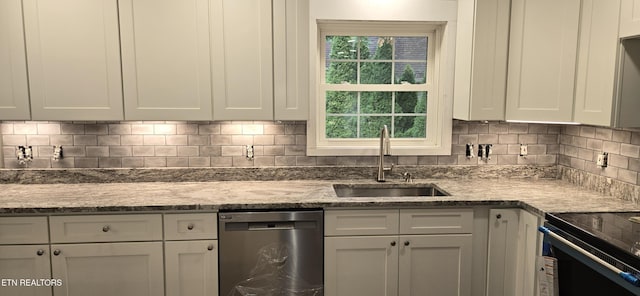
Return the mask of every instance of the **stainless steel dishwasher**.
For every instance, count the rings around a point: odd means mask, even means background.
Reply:
[[[257,212],[222,212],[218,213],[219,223],[219,284],[221,296],[255,295],[260,296],[323,296],[323,214],[321,210],[311,211],[279,211]]]

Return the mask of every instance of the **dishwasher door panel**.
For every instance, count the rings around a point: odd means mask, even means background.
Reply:
[[[283,211],[279,212],[219,212],[219,232],[220,296],[252,295],[294,296],[323,295],[323,211]]]

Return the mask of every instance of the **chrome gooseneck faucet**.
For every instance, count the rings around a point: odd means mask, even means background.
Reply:
[[[377,179],[375,179],[379,182],[385,182],[385,176],[384,171],[391,171],[393,167],[393,164],[391,164],[391,167],[387,168],[384,167],[384,156],[391,156],[390,149],[390,139],[387,125],[384,125],[380,132],[380,142],[379,159]]]

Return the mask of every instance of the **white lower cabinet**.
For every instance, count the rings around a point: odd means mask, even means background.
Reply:
[[[217,229],[217,218],[215,213],[190,213],[186,214],[164,214],[165,254],[165,278],[166,296],[218,296],[218,252]]]
[[[52,288],[48,286],[33,286],[27,287],[19,282],[22,279],[51,279],[49,249],[49,245],[10,245],[6,246],[0,246],[0,280],[4,280],[0,286],[0,295],[25,296],[48,296],[52,295]]]
[[[49,218],[50,227],[52,278],[61,279],[63,283],[61,287],[54,287],[54,295],[59,296],[109,295],[128,296],[152,296],[164,294],[162,214],[135,214],[115,215],[75,215],[53,216]]]
[[[382,295],[389,296],[398,295],[398,253],[397,236],[364,236],[360,237],[325,237],[325,295]]]
[[[52,288],[49,286],[42,286],[31,285],[19,280],[44,279],[51,279],[50,251],[48,242],[49,236],[46,217],[0,217],[0,281],[0,295],[31,296],[48,296],[52,295]]]
[[[204,296],[206,295],[211,296],[218,295],[218,251],[217,240],[202,240],[200,241],[177,241],[165,242],[165,276],[166,296]]]
[[[371,229],[367,229],[367,235],[332,236],[344,229],[358,229],[357,225],[339,224],[341,228],[333,229],[325,228],[325,257],[325,296],[350,295],[383,295],[387,296],[398,295],[404,296],[471,295],[471,271],[472,233],[458,233],[467,231],[473,220],[473,211],[468,209],[446,210],[421,209],[417,210],[391,210],[385,215],[381,215],[380,210],[372,211],[374,215],[369,214],[367,210],[345,210],[327,211],[325,217],[326,225],[336,224],[330,220],[358,222],[378,217],[385,217],[385,221],[395,220],[401,223],[383,223],[379,225],[401,225],[395,228],[396,235],[379,235],[371,234]],[[389,232],[389,227],[380,227],[380,233]],[[449,233],[439,234],[445,228],[454,229]],[[425,234],[414,234],[421,231]],[[405,234],[408,230],[413,234]]]
[[[451,235],[434,235],[400,236],[401,243],[399,261],[399,295],[410,295],[414,296],[423,295],[470,295],[471,291],[470,281],[471,275],[471,260],[472,234],[453,234]]]
[[[537,228],[541,222],[537,216],[521,209],[491,209],[489,213],[489,218],[487,280],[486,296],[537,296],[535,263],[537,254],[540,254],[542,236],[538,233]]]
[[[54,295],[59,296],[83,296],[87,295],[100,296],[146,296],[164,295],[163,261],[162,257],[163,251],[162,242],[133,242],[131,243],[63,244],[52,245],[52,278],[61,279],[64,285],[54,288]]]

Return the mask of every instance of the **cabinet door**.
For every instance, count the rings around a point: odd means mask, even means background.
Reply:
[[[538,292],[536,262],[538,255],[542,253],[542,246],[543,234],[538,231],[538,227],[542,225],[542,219],[536,215],[532,214],[525,210],[519,210],[520,220],[519,219],[518,244],[517,249],[519,253],[518,255],[516,277],[516,291],[514,295],[531,296],[538,295]]]
[[[491,209],[489,216],[489,226],[487,278],[487,296],[505,296],[516,295],[516,270],[518,245],[519,218],[517,209]]]
[[[506,90],[510,8],[510,0],[458,0],[458,27],[456,35],[456,49],[454,105],[454,118],[466,120],[504,120]]]
[[[4,0],[0,2],[0,116],[0,120],[30,120],[28,88],[24,39],[21,0]]]
[[[255,0],[213,0],[212,34],[213,46],[212,50],[213,68],[213,114],[214,120],[273,120],[273,89],[272,26],[272,8],[271,1]]]
[[[619,36],[622,38],[636,36],[640,35],[640,0],[621,0],[620,23],[620,31]]]
[[[640,127],[640,119],[637,110],[640,110],[640,100],[637,99],[640,92],[640,38],[623,39],[620,62],[619,76],[620,80],[618,84],[618,100],[615,113],[616,112],[615,127]]]
[[[325,264],[324,275],[326,296],[392,296],[397,295],[398,281],[398,251],[397,236],[363,236],[361,237],[331,237],[325,238]]]
[[[123,111],[117,0],[62,0],[56,1],[34,0],[23,0],[24,17],[32,116],[32,120],[123,120]]]
[[[218,248],[216,240],[201,240],[199,241],[169,241],[165,243],[165,262],[166,296],[213,296],[218,295]]]
[[[309,21],[308,17],[309,11],[308,0],[273,0],[273,32],[274,98],[274,120],[308,120],[309,84],[309,51],[308,47]]]
[[[208,0],[125,0],[119,3],[122,44],[123,78],[125,109],[125,120],[211,120],[211,76],[209,18],[210,6]]]
[[[62,279],[63,283],[62,287],[54,287],[55,296],[83,296],[87,295],[100,296],[155,296],[164,294],[163,257],[163,251],[162,242],[142,242],[140,243],[114,243],[80,244],[52,245],[52,277],[58,279]]]
[[[467,296],[471,295],[471,289],[472,237],[469,233],[462,235],[430,235],[400,236],[399,243],[400,247],[399,266],[399,296],[448,295]]]
[[[506,120],[572,122],[579,17],[580,13],[580,0],[512,0],[512,6],[508,72]]]
[[[574,120],[579,123],[597,125],[608,126],[612,125],[613,104],[614,100],[617,56],[619,46],[618,33],[618,27],[620,8],[620,0],[583,0],[581,18],[578,62],[577,69]]]
[[[51,279],[49,249],[48,245],[22,245],[18,246],[0,246],[0,278],[4,282],[0,287],[0,295],[25,296],[43,296],[52,295],[52,288],[48,286],[35,287],[37,286],[26,287],[18,282],[13,282],[12,280],[18,281],[21,279]]]

